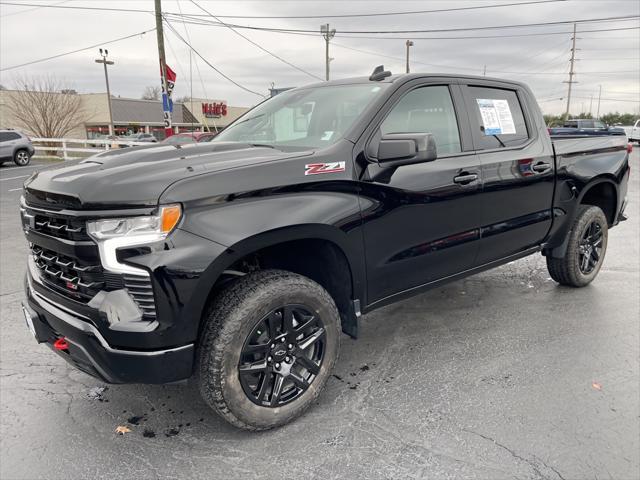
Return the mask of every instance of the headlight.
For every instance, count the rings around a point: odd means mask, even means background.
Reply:
[[[110,271],[120,273],[127,273],[137,275],[147,275],[147,271],[121,263],[117,259],[116,251],[120,248],[137,246],[163,240],[177,225],[181,217],[181,206],[176,204],[160,207],[158,215],[122,218],[107,219],[87,222],[87,232],[98,244],[102,264],[104,268]]]

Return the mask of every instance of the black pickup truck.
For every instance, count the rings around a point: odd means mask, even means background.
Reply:
[[[416,74],[393,76],[379,68],[369,77],[327,82],[287,91],[254,107],[209,143],[192,145],[150,145],[101,153],[74,165],[36,173],[25,182],[21,206],[22,224],[30,247],[24,309],[27,325],[35,336],[77,368],[110,383],[169,383],[194,377],[206,402],[232,425],[249,430],[267,429],[289,422],[313,403],[323,388],[338,357],[341,331],[355,339],[360,315],[434,287],[539,252],[545,256],[551,277],[561,284],[582,288],[596,277],[604,259],[609,229],[622,220],[630,168],[625,137],[551,139],[531,91],[524,84],[483,77]]]

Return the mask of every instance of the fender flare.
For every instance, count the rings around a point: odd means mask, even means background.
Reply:
[[[209,301],[212,288],[226,269],[238,260],[252,253],[262,249],[291,241],[302,240],[325,240],[334,245],[345,257],[351,276],[352,298],[363,299],[365,271],[363,255],[359,255],[355,248],[349,245],[350,240],[342,230],[325,224],[305,224],[288,226],[262,232],[246,238],[226,248],[224,252],[213,260],[201,275],[192,297],[195,301],[190,307],[191,312],[201,318]]]
[[[608,174],[603,174],[589,181],[581,190],[576,198],[573,210],[568,217],[566,221],[568,226],[561,244],[551,249],[549,256],[556,258],[561,258],[565,256],[568,245],[568,240],[572,231],[571,227],[575,220],[577,213],[577,206],[582,204],[582,201],[589,191],[596,186],[603,183],[607,183],[613,186],[616,197],[616,211],[618,206],[618,197],[619,195],[618,186],[614,179]]]

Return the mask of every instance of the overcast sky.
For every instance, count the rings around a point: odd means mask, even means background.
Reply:
[[[566,105],[566,85],[572,34],[550,34],[554,32],[568,32],[572,27],[564,25],[464,32],[396,34],[394,39],[357,38],[344,32],[352,30],[367,31],[459,28],[640,15],[640,2],[636,0],[569,0],[537,4],[448,12],[358,18],[268,19],[224,18],[225,22],[265,27],[318,30],[321,23],[329,22],[337,31],[331,47],[331,78],[367,75],[380,63],[395,73],[404,73],[405,39],[412,39],[412,71],[481,74],[486,64],[486,75],[525,81],[532,87],[545,113],[562,113]],[[110,12],[0,5],[0,69],[81,48],[153,28],[155,23],[152,13]],[[571,113],[589,110],[592,94],[594,114],[596,109],[598,86],[602,84],[601,114],[611,111],[640,112],[640,21],[636,18],[623,21],[578,24],[576,78]],[[262,51],[224,26],[184,25],[180,20],[171,20],[172,25],[186,38],[185,27],[193,46],[210,62],[234,80],[252,90],[266,94],[272,83],[277,87],[299,86],[316,80]],[[195,0],[214,15],[262,16],[327,15],[410,11],[514,3],[525,0],[368,1],[227,1]],[[156,35],[152,32],[105,46],[115,65],[109,68],[112,94],[139,99],[145,86],[159,84]],[[53,74],[64,79],[81,93],[105,91],[102,67],[94,62],[98,48],[21,68],[0,72],[0,84],[11,88],[17,75]],[[324,39],[319,35],[296,35],[248,30],[239,30],[247,37],[289,62],[318,77],[324,77]],[[262,98],[242,90],[222,77],[193,55],[193,96],[225,100],[233,106],[251,106]],[[166,31],[167,61],[178,74],[175,96],[189,95],[189,48],[170,31]],[[68,6],[84,6],[152,10],[154,1],[118,0],[10,0],[16,2]],[[190,0],[163,0],[163,11],[203,14]],[[539,33],[545,35],[456,40],[418,37],[517,35]],[[585,32],[592,29],[637,28],[606,32]]]

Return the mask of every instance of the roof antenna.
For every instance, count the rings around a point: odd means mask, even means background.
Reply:
[[[373,72],[369,78],[370,81],[380,81],[387,77],[391,76],[393,74],[389,71],[385,71],[383,65],[376,66]]]

